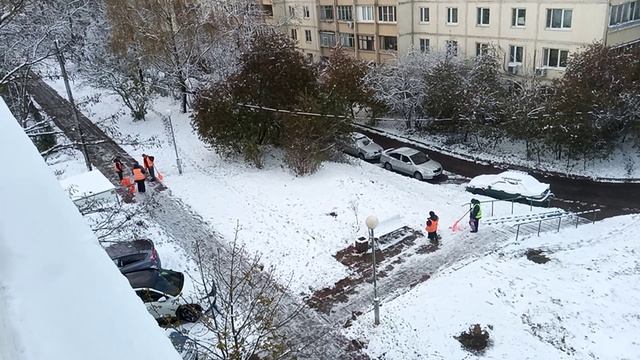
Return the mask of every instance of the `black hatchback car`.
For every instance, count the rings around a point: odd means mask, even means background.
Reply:
[[[105,249],[107,253],[123,274],[148,269],[161,269],[161,262],[154,245],[152,241],[147,239],[140,239],[136,240],[116,243],[109,246]]]

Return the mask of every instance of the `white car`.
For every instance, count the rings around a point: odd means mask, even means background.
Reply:
[[[182,321],[190,322],[194,322],[198,320],[202,314],[202,307],[197,304],[190,304],[185,302],[181,295],[184,283],[184,276],[182,273],[165,269],[148,269],[124,274],[125,276],[136,293],[146,305],[148,311],[158,320],[177,318]]]
[[[394,170],[414,177],[419,180],[432,179],[442,174],[442,167],[440,163],[430,159],[427,155],[420,151],[406,147],[400,147],[402,148],[389,149],[382,152],[380,160],[386,170]]]
[[[356,156],[364,160],[375,160],[379,159],[383,149],[382,147],[374,142],[368,137],[361,133],[353,132],[347,142],[344,149],[345,152],[351,155]]]

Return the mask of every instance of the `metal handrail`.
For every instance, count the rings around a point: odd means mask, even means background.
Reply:
[[[487,203],[491,203],[491,216],[494,216],[494,203],[498,202],[502,202],[502,201],[511,203],[511,215],[514,211],[514,203],[518,200],[528,200],[530,207],[530,211],[532,211],[533,204],[534,200],[536,202],[550,201],[552,196],[556,196],[553,193],[549,192],[543,199],[539,200],[528,197],[523,196],[519,196],[507,199],[497,199],[491,200],[479,201],[480,204]],[[467,206],[471,209],[473,204],[471,202],[465,203],[461,206]]]
[[[593,214],[592,224],[596,222],[596,214],[602,210],[600,209],[594,209],[573,213],[567,213],[554,217],[544,218],[536,220],[519,223],[512,226],[516,226],[516,241],[518,240],[520,231],[520,226],[534,223],[538,223],[537,237],[540,235],[542,221],[558,220],[558,224],[556,232],[559,232],[562,222],[562,218],[574,216],[576,220],[575,224],[576,228],[578,227],[580,218],[579,215],[589,214]]]

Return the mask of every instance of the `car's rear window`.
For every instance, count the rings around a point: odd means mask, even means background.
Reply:
[[[178,272],[164,270],[160,270],[156,283],[154,286],[155,289],[171,295],[176,296],[181,292],[184,280],[184,276]]]
[[[430,159],[424,153],[420,152],[417,153],[410,156],[410,157],[414,164],[419,165],[428,162]]]

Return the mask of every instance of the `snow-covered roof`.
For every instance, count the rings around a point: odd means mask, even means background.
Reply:
[[[163,359],[176,360],[181,359],[168,339],[102,248],[76,208],[66,195],[38,152],[0,98],[0,152],[4,168],[12,169],[11,174],[0,177],[0,347],[0,359],[23,360],[62,359],[68,360]]]
[[[95,169],[91,171],[73,176],[60,180],[60,183],[63,189],[69,193],[74,201],[80,199],[89,197],[107,192],[113,191],[115,187],[99,170]]]
[[[542,183],[526,173],[518,171],[506,171],[496,175],[482,175],[475,177],[469,182],[468,187],[497,190],[516,195],[521,195],[527,197],[539,196],[549,189],[549,184]]]

